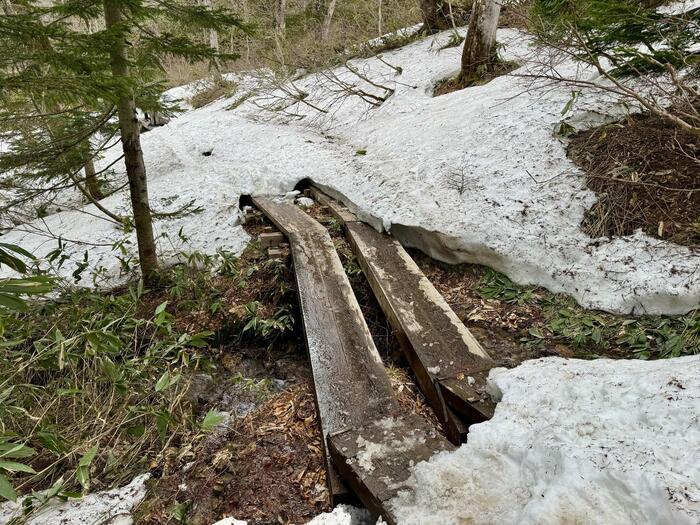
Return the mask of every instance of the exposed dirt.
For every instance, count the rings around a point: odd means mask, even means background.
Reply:
[[[492,68],[467,82],[462,82],[458,81],[458,77],[448,77],[436,83],[433,92],[434,97],[444,95],[470,87],[486,84],[497,77],[505,75],[518,68],[519,64],[516,62],[499,60]]]
[[[451,265],[438,262],[416,250],[409,250],[410,254],[424,273],[437,289],[462,321],[472,332],[499,366],[514,367],[525,360],[554,355],[564,357],[574,357],[577,353],[567,346],[558,344],[528,345],[521,341],[530,328],[543,326],[546,321],[544,313],[537,303],[509,303],[505,300],[484,298],[479,292],[480,284],[486,270],[483,266],[467,264]]]
[[[568,148],[569,157],[585,171],[587,186],[598,195],[599,200],[588,212],[582,224],[583,230],[594,238],[630,235],[640,228],[649,235],[693,248],[700,248],[700,139],[684,133],[661,118],[651,115],[634,115],[622,121],[579,133],[574,136]]]
[[[138,524],[159,525],[177,522],[177,508],[186,508],[186,523],[207,525],[227,516],[248,520],[250,524],[304,523],[317,514],[328,509],[320,434],[318,428],[310,378],[305,358],[297,353],[279,355],[270,352],[259,357],[266,365],[255,377],[261,382],[273,377],[275,382],[284,382],[283,390],[271,394],[256,408],[241,417],[233,418],[188,453],[166,458],[158,467],[162,472],[160,479],[154,481],[149,498],[139,513]],[[231,355],[234,359],[229,371],[232,375],[240,373],[240,366],[235,365],[238,349],[232,348]]]

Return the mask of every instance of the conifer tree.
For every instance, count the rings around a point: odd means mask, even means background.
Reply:
[[[123,219],[100,206],[90,188],[96,175],[90,165],[107,147],[121,141],[134,216],[128,220],[136,230],[142,274],[147,283],[154,284],[157,273],[157,264],[149,204],[146,171],[140,143],[136,106],[165,113],[172,109],[160,102],[159,95],[163,91],[162,58],[175,55],[191,61],[235,59],[236,55],[219,53],[206,42],[195,41],[190,35],[158,30],[158,26],[210,30],[228,30],[233,26],[242,28],[238,18],[228,10],[177,0],[68,0],[48,3],[35,0],[3,1],[4,16],[0,17],[0,48],[13,51],[0,54],[0,138],[11,144],[10,151],[0,156],[0,172],[11,172],[18,178],[28,178],[43,184],[34,194],[48,188],[77,187],[100,208],[118,222]],[[86,177],[80,174],[86,168]]]

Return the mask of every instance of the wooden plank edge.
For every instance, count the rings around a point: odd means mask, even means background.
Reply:
[[[327,207],[333,217],[337,219],[343,226],[350,222],[361,222],[357,216],[341,203],[324,193],[318,188],[314,186],[310,186],[310,191],[316,201],[320,204]]]

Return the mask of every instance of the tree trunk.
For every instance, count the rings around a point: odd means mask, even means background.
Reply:
[[[279,35],[284,35],[286,28],[286,0],[276,0],[275,18],[276,30]]]
[[[336,0],[329,0],[327,4],[326,10],[321,30],[321,41],[327,41],[330,33],[331,24],[336,4]]]
[[[136,111],[133,93],[124,93],[118,101],[118,117],[129,187],[138,247],[140,268],[146,285],[151,286],[157,282],[158,263],[153,233],[151,212],[149,202],[146,173],[140,141],[140,133],[139,124],[136,118]],[[129,73],[125,38],[123,34],[118,34],[110,50],[110,59],[113,78],[127,82]],[[120,0],[103,0],[106,30],[119,32],[122,19],[120,8]]]
[[[209,36],[210,48],[219,53],[219,48],[218,33],[214,28],[209,28]],[[205,4],[210,11],[212,8],[212,0],[205,0]]]
[[[84,166],[85,176],[85,181],[86,187],[91,197],[96,200],[101,200],[104,196],[102,192],[97,178],[93,159],[91,158],[86,161]]]
[[[420,0],[421,8],[423,16],[423,31],[429,34],[433,34],[439,31],[451,28],[452,24],[449,2],[444,0]]]
[[[498,0],[474,0],[461,60],[461,70],[458,79],[458,84],[462,86],[468,85],[486,71],[492,70],[497,62],[496,34],[501,5]]]

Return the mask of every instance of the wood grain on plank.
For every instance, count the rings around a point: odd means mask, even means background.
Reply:
[[[324,227],[292,203],[257,197],[252,200],[289,239],[294,265],[303,322],[323,436],[365,424],[370,420],[396,412],[397,406],[387,374],[329,234]],[[342,500],[347,492],[330,464],[330,456],[326,454],[329,484],[334,501]]]

